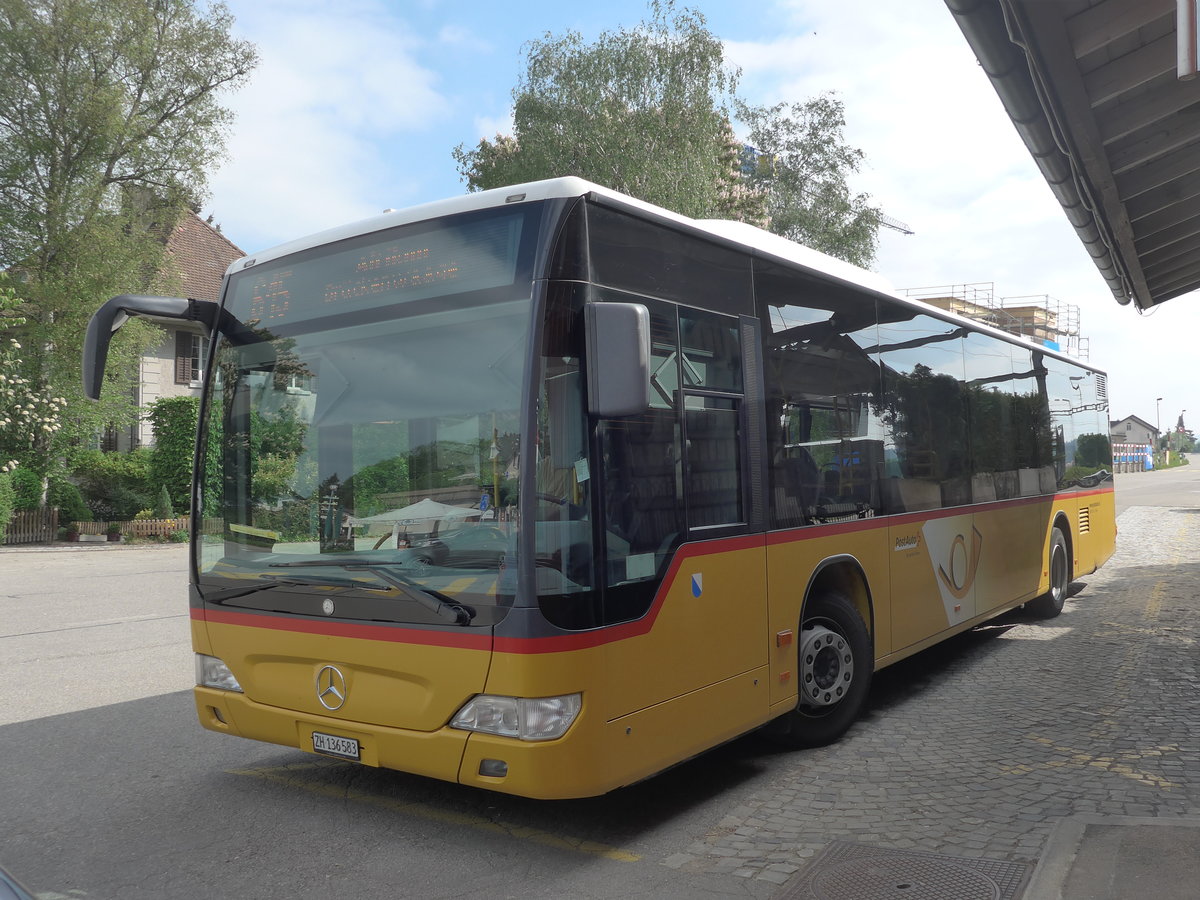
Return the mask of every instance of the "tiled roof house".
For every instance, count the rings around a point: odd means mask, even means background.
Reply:
[[[167,237],[164,274],[181,296],[197,299],[219,300],[223,275],[229,264],[246,254],[215,228],[193,213],[187,210]],[[199,395],[208,342],[199,326],[165,320],[159,322],[165,333],[164,341],[157,348],[151,348],[141,359],[137,403],[143,411],[156,400],[165,397]],[[137,426],[106,434],[103,444],[105,450],[126,450],[153,443],[153,429],[148,421],[142,420]]]
[[[1159,430],[1135,415],[1130,415],[1120,420],[1110,421],[1110,439],[1115,444],[1119,443],[1145,445],[1155,443],[1159,435]]]

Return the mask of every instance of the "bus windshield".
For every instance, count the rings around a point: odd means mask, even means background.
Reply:
[[[520,412],[531,308],[530,250],[538,225],[536,203],[380,232],[262,265],[232,277],[224,309],[240,324],[212,352],[197,485],[203,523],[198,548],[199,587],[206,600],[237,607],[388,622],[493,625],[511,604],[512,590],[501,585],[500,572],[515,564]]]

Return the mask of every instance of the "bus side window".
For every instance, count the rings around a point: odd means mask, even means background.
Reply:
[[[896,463],[883,487],[885,512],[896,513],[952,507],[969,504],[971,485],[967,428],[968,416],[963,339],[966,330],[954,323],[915,311],[903,317],[896,316],[880,325],[880,347],[884,380],[881,410],[889,429],[887,452]]]
[[[693,528],[743,523],[743,517],[739,416],[740,412],[737,401],[724,398],[689,397],[686,411],[687,455],[687,468],[685,481],[689,526]]]
[[[741,414],[743,402],[742,358],[739,322],[731,317],[695,310],[680,310],[679,322],[684,398],[684,422],[686,441],[684,484],[689,528],[742,524],[746,519],[743,501]]]

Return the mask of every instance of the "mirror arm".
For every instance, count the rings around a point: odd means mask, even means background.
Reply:
[[[197,322],[203,326],[210,337],[219,320],[220,306],[215,301],[125,294],[110,299],[95,312],[89,322],[85,338],[83,360],[83,385],[86,396],[98,401],[112,335],[132,316],[146,316]]]

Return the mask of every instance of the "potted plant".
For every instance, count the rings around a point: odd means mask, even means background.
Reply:
[[[107,538],[109,542],[119,542],[121,537],[120,526],[116,523],[112,523],[107,526],[106,532]]]
[[[64,536],[65,540],[72,542],[77,542],[79,539],[79,531],[76,523],[72,522],[64,528],[65,533]]]

